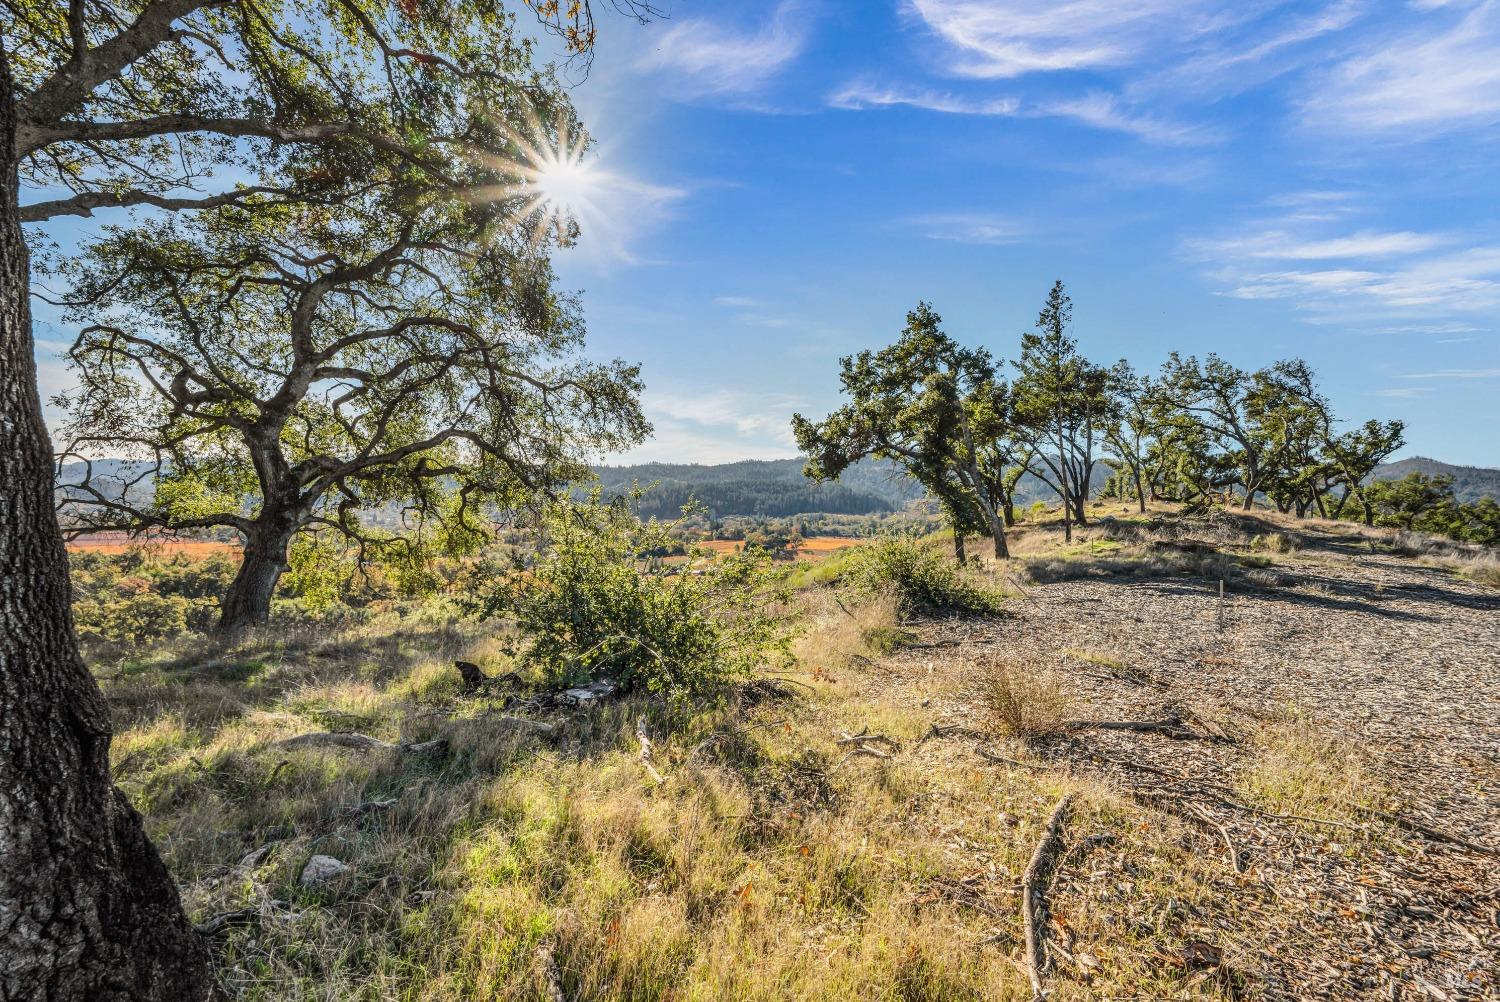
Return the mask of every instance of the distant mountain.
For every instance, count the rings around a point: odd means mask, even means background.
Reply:
[[[1419,472],[1430,476],[1441,475],[1454,477],[1453,489],[1459,501],[1472,502],[1484,497],[1500,499],[1500,469],[1454,465],[1424,457],[1411,457],[1376,467],[1372,475],[1374,479],[1400,479],[1413,472]]]
[[[802,476],[803,459],[750,460],[714,465],[650,463],[630,466],[598,467],[595,471],[608,492],[623,491],[634,481],[643,485],[660,482],[642,501],[642,514],[670,518],[692,497],[709,507],[716,518],[737,515],[772,517],[817,513],[842,514],[870,514],[899,510],[906,502],[925,495],[921,487],[892,463],[870,460],[852,466],[837,482],[816,485]]]
[[[643,499],[642,514],[663,517],[675,515],[691,496],[710,507],[716,517],[739,515],[774,517],[816,513],[839,514],[865,514],[898,510],[909,501],[926,496],[922,487],[889,461],[865,460],[848,469],[835,483],[817,485],[802,476],[803,459],[755,460],[713,465],[655,463],[594,469],[607,491],[618,492],[628,488],[633,480],[645,485],[659,480],[660,486]],[[1027,474],[1019,482],[1015,501],[1024,508],[1037,500],[1051,501],[1056,494],[1039,479]],[[1100,463],[1095,468],[1091,486],[1096,493],[1108,479],[1109,468]]]

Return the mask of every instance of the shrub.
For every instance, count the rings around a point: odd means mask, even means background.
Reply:
[[[1500,563],[1490,562],[1481,564],[1477,564],[1469,571],[1468,576],[1478,583],[1494,588],[1500,589]]]
[[[519,657],[523,665],[538,667],[549,681],[574,684],[607,676],[626,688],[642,688],[675,700],[707,693],[768,663],[789,663],[790,621],[775,608],[786,597],[765,551],[752,549],[695,569],[665,566],[649,554],[667,544],[672,523],[642,522],[625,503],[602,504],[597,493],[584,503],[565,499],[549,507],[543,519],[548,548],[529,569],[519,565],[498,580],[477,606],[481,615],[511,614],[529,644]]]
[[[122,594],[112,600],[78,602],[74,606],[75,623],[78,634],[85,641],[137,644],[176,637],[187,631],[191,602],[180,596],[162,596],[150,591],[141,591],[133,594]]]
[[[1294,552],[1297,548],[1295,542],[1286,534],[1279,532],[1274,532],[1266,534],[1254,536],[1251,541],[1251,549],[1264,550],[1281,554],[1288,554]]]
[[[953,611],[977,613],[994,612],[1000,609],[1000,596],[991,590],[979,587],[966,580],[960,570],[936,550],[910,539],[888,539],[853,550],[842,580],[856,591],[870,595],[894,590],[904,611]]]
[[[1005,733],[1024,738],[1036,738],[1057,732],[1063,728],[1068,703],[1053,674],[1038,665],[998,661],[987,666],[982,684],[981,697],[993,723]]]

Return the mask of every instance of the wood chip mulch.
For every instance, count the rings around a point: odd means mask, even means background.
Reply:
[[[1074,702],[1091,720],[1181,720],[1205,740],[1114,730],[1080,730],[1042,742],[1029,753],[1107,780],[1140,803],[1181,816],[1203,837],[1201,851],[1224,859],[1226,891],[1214,923],[1258,944],[1258,956],[1238,960],[1251,996],[1275,999],[1471,1000],[1500,997],[1500,594],[1436,567],[1377,552],[1356,538],[1309,530],[1298,552],[1276,558],[1281,584],[1258,589],[1231,582],[1221,609],[1217,581],[1188,578],[1086,578],[1033,586],[1011,619],[925,623],[919,630],[927,644],[959,641],[949,652],[915,652],[888,660],[889,684],[901,686],[903,672],[921,675],[935,656],[974,660],[1024,655],[1057,666]],[[1257,732],[1285,719],[1291,707],[1312,730],[1357,748],[1380,801],[1338,816],[1342,826],[1256,814],[1235,786],[1258,754]],[[936,705],[942,725],[971,726],[982,717],[974,700],[962,693]],[[1494,852],[1438,841],[1421,826]]]

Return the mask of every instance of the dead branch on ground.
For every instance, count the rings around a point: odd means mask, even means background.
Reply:
[[[640,746],[639,759],[656,784],[660,785],[665,782],[664,778],[652,763],[652,744],[646,733],[644,716],[637,719],[636,736]]]
[[[1043,916],[1047,886],[1045,879],[1050,862],[1055,856],[1061,844],[1061,832],[1069,808],[1076,794],[1068,793],[1059,801],[1048,820],[1041,839],[1035,849],[1022,878],[1022,908],[1025,933],[1025,962],[1036,1002],[1046,998],[1041,976],[1045,968],[1042,937],[1044,933]]]

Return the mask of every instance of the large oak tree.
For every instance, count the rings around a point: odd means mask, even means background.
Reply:
[[[133,810],[109,782],[109,710],[78,654],[71,623],[66,557],[54,509],[51,449],[36,387],[30,306],[30,252],[22,224],[128,205],[170,212],[301,198],[310,190],[323,199],[371,184],[397,184],[467,201],[480,213],[487,203],[474,193],[511,183],[520,159],[512,112],[524,103],[548,107],[552,87],[531,69],[530,48],[515,39],[511,17],[498,0],[15,0],[0,7],[0,567],[0,915],[0,999],[202,999],[212,990],[206,953],[183,913],[177,892]],[[585,4],[538,5],[575,50],[593,42]],[[502,198],[490,209],[500,221],[511,209]]]
[[[834,480],[846,469],[866,456],[897,462],[939,500],[957,534],[979,519],[992,537],[996,558],[1008,558],[1004,520],[983,470],[985,451],[1002,437],[1009,408],[1005,385],[997,381],[994,361],[986,349],[965,349],[941,330],[941,317],[925,302],[908,314],[905,328],[896,342],[878,351],[864,351],[840,360],[842,388],[849,401],[818,423],[795,414],[792,427],[800,449],[809,457],[804,472],[814,480]]]
[[[482,538],[488,509],[512,506],[569,480],[587,478],[589,458],[634,445],[648,429],[638,409],[639,371],[622,363],[594,364],[581,357],[583,326],[574,302],[553,292],[551,271],[523,214],[509,233],[472,233],[468,207],[448,202],[398,204],[381,192],[333,206],[219,208],[177,225],[113,232],[70,269],[73,311],[86,326],[70,352],[80,385],[68,398],[70,440],[59,455],[83,475],[65,487],[64,525],[73,531],[226,528],[244,539],[242,565],[224,597],[218,631],[224,637],[265,622],[294,537],[305,530],[336,533],[368,555],[410,544],[416,531],[457,541]],[[398,534],[368,530],[368,514],[399,506]],[[93,476],[89,456],[136,457],[111,475]]]

